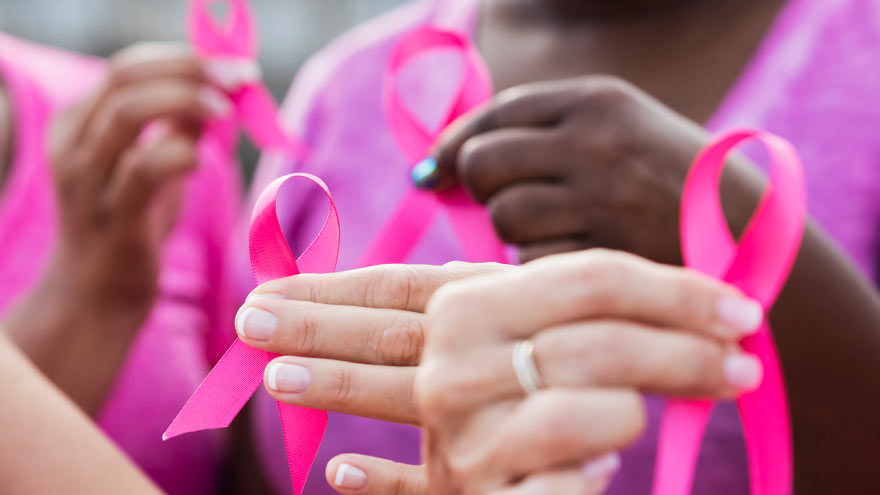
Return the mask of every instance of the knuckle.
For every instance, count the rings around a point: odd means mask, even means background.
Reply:
[[[355,378],[351,369],[346,366],[339,366],[331,373],[332,387],[331,385],[333,403],[338,407],[344,408],[349,406],[355,402],[357,398],[357,390],[355,386]]]
[[[420,365],[415,376],[414,386],[417,399],[417,406],[421,412],[422,422],[428,425],[444,425],[457,409],[458,401],[453,398],[455,392],[453,383],[449,376],[448,369],[444,361],[435,359]]]
[[[629,267],[619,253],[602,249],[593,249],[573,273],[580,281],[587,281],[582,285],[581,302],[593,312],[621,312],[627,300],[624,296],[628,279],[627,274]]]
[[[395,318],[389,327],[383,331],[379,340],[377,353],[386,364],[397,366],[417,365],[424,345],[424,329],[421,320],[418,315],[403,315]]]
[[[308,311],[300,311],[297,316],[292,327],[291,343],[294,348],[289,351],[302,356],[317,356],[319,351],[318,338],[321,324],[319,317],[312,312]]]
[[[409,307],[414,291],[421,290],[416,271],[413,267],[405,265],[390,265],[381,270],[378,276],[372,279],[365,294],[365,307],[376,307],[380,301],[387,301],[391,309],[405,310]]]
[[[128,126],[137,124],[137,114],[136,109],[129,98],[119,94],[109,97],[106,104],[106,114],[110,121],[110,125],[126,125]]]
[[[601,105],[605,107],[617,107],[621,105],[626,104],[633,99],[636,93],[636,88],[630,83],[624,79],[616,76],[606,75],[599,76],[591,76],[588,83],[583,87],[587,97],[595,104]]]

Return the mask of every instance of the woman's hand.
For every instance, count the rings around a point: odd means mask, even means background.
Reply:
[[[503,240],[519,247],[523,261],[548,254],[597,247],[625,250],[666,264],[681,264],[678,234],[679,204],[683,184],[690,162],[709,139],[704,130],[624,81],[608,77],[587,77],[525,85],[502,92],[490,104],[459,120],[443,134],[435,150],[436,163],[428,160],[414,170],[415,182],[423,188],[444,189],[459,180],[476,200],[487,205],[496,231]],[[733,160],[725,185],[724,196],[735,228],[740,228],[750,216],[753,202],[760,194],[761,183],[742,161]]]
[[[285,356],[274,359],[267,367],[264,382],[269,393],[278,400],[297,405],[416,425],[422,423],[413,390],[415,371],[420,360],[426,329],[423,308],[434,291],[447,282],[476,275],[513,269],[508,266],[493,264],[469,264],[456,262],[441,266],[385,265],[325,275],[302,274],[265,283],[255,289],[237,314],[235,327],[239,336],[246,344]]]
[[[57,249],[44,278],[3,319],[10,335],[31,360],[86,411],[97,410],[134,335],[143,323],[157,295],[160,246],[175,222],[184,175],[196,166],[197,144],[205,121],[229,114],[233,107],[205,76],[202,63],[185,49],[171,45],[146,44],[126,49],[112,59],[106,80],[92,95],[57,118],[52,129],[53,169],[58,201],[59,233]]]
[[[67,111],[56,120],[52,137],[54,173],[59,200],[60,230],[59,248],[55,268],[72,279],[71,285],[95,297],[105,305],[120,305],[142,311],[150,306],[156,293],[159,249],[176,218],[183,176],[196,167],[198,142],[204,122],[211,118],[227,116],[232,111],[231,102],[207,79],[201,62],[185,48],[173,45],[145,44],[126,49],[112,59],[108,76],[100,88],[85,101]]]
[[[596,250],[546,258],[518,269],[447,284],[438,290],[428,305],[429,332],[416,382],[426,441],[423,456],[428,465],[429,493],[503,493],[508,494],[601,493],[620,462],[615,452],[629,445],[642,433],[645,417],[640,391],[679,397],[731,398],[760,384],[761,363],[753,356],[742,353],[735,342],[758,328],[762,318],[761,307],[735,290],[696,273],[651,263],[627,254]],[[544,388],[526,396],[511,363],[516,343],[525,339],[534,343],[534,363]]]

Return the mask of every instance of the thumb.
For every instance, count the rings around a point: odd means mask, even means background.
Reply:
[[[427,478],[424,466],[409,465],[378,458],[355,454],[342,454],[334,458],[328,463],[325,474],[328,482],[332,487],[343,495],[427,495]]]

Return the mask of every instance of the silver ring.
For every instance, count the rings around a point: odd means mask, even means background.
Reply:
[[[513,350],[512,362],[515,373],[520,384],[528,394],[534,393],[543,388],[543,384],[537,369],[534,358],[534,345],[532,341],[528,340],[522,340],[517,342]]]

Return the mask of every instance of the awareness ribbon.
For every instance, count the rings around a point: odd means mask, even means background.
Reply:
[[[383,109],[391,131],[410,164],[416,164],[423,158],[443,129],[459,117],[490,99],[492,95],[491,79],[484,61],[466,37],[456,32],[432,27],[420,27],[403,36],[392,49],[383,84]],[[442,213],[447,214],[468,260],[474,262],[505,261],[504,246],[496,236],[484,209],[472,201],[462,187],[458,186],[450,190],[438,193],[425,191],[410,186],[404,197],[379,231],[360,261],[359,266],[404,262],[437,216]],[[429,130],[405,105],[398,91],[398,77],[407,64],[421,55],[434,50],[451,50],[461,54],[463,72],[455,89],[454,97],[436,131]]]
[[[329,189],[319,178],[308,174],[289,174],[270,183],[255,202],[248,236],[250,260],[257,284],[303,272],[323,273],[335,271],[339,248],[339,220]],[[268,352],[250,347],[236,339],[184,406],[163,435],[163,439],[194,431],[228,426],[261,383],[266,365],[276,356]],[[218,31],[207,10],[207,0],[194,0],[190,6],[190,36],[199,53],[206,57],[225,57],[234,63],[242,63],[241,57],[255,56],[255,44],[252,33],[248,5],[244,0],[230,0],[230,16],[225,31]],[[329,200],[329,211],[322,229],[298,259],[294,258],[284,237],[277,214],[277,199],[283,185],[294,180],[308,180],[320,187]],[[280,126],[274,101],[264,86],[257,80],[234,91],[231,96],[235,105],[237,120],[261,149],[271,148],[283,151],[293,157],[301,157],[306,148],[286,134]],[[279,411],[294,493],[301,493],[322,439],[327,423],[327,412],[295,406],[279,402]]]
[[[696,157],[684,187],[681,208],[681,238],[685,265],[735,286],[770,310],[791,270],[798,252],[806,219],[806,187],[800,160],[794,148],[783,138],[758,130],[737,130],[718,137]],[[738,398],[737,403],[742,422],[749,462],[751,495],[787,495],[791,494],[793,468],[791,430],[784,381],[772,334],[766,320],[757,333],[744,339],[741,344],[744,350],[757,356],[763,364],[764,376],[759,388]],[[710,401],[688,400],[671,400],[667,404],[660,426],[658,460],[655,468],[654,495],[685,495],[690,493],[700,445],[713,405]],[[738,145],[750,140],[759,141],[767,148],[771,160],[770,181],[753,216],[737,244],[727,225],[720,201],[719,184],[727,155]]]

